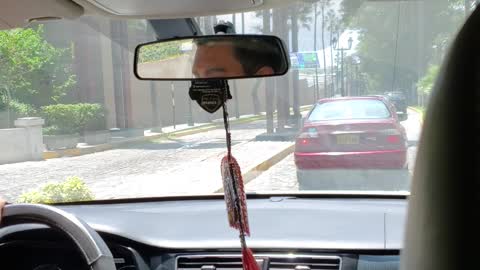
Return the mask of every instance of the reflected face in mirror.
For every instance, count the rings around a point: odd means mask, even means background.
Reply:
[[[181,80],[204,79],[231,79],[276,76],[284,75],[288,70],[288,58],[283,43],[280,39],[271,36],[241,35],[218,35],[214,36],[197,36],[153,42],[139,45],[135,52],[135,64],[134,68],[135,74],[139,79]]]
[[[253,76],[261,76],[274,75],[274,71],[272,67],[268,66],[253,67],[249,65],[248,59],[241,59],[241,52],[242,48],[231,42],[226,41],[224,42],[219,42],[197,43],[197,47],[192,68],[192,72],[195,78],[215,78],[230,77]]]

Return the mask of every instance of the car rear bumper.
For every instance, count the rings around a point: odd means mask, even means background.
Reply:
[[[405,167],[406,163],[407,149],[402,150],[363,151],[365,152],[321,152],[317,153],[301,152],[295,152],[294,156],[297,169],[321,169],[344,168],[375,169],[400,169]]]
[[[407,169],[353,169],[337,168],[335,169],[301,170],[302,169],[297,170],[297,180],[299,190],[332,190],[355,191],[370,191],[374,190],[383,191],[410,191],[411,175]]]

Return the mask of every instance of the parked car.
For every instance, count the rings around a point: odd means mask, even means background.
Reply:
[[[394,104],[396,108],[396,110],[405,113],[407,113],[407,99],[405,95],[402,91],[393,91],[391,92],[386,92],[384,93],[384,97],[386,98]]]
[[[379,96],[371,96],[367,97],[350,97],[326,99],[320,100],[309,113],[304,121],[302,129],[296,140],[294,156],[299,184],[306,178],[312,178],[304,176],[310,171],[334,169],[359,169],[363,170],[378,169],[382,170],[403,169],[406,163],[407,141],[405,129],[400,123],[393,105],[385,99]]]

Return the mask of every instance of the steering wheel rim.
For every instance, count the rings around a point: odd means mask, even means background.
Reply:
[[[99,234],[83,221],[77,217],[67,212],[52,206],[35,204],[12,204],[4,207],[1,227],[9,226],[18,224],[31,223],[40,223],[60,230],[66,234],[78,247],[90,268],[94,270],[114,270],[116,269],[113,257],[108,247]]]

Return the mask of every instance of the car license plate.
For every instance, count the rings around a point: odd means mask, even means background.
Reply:
[[[343,134],[341,135],[337,135],[336,138],[337,144],[346,145],[359,144],[359,136],[357,135],[347,134]]]

